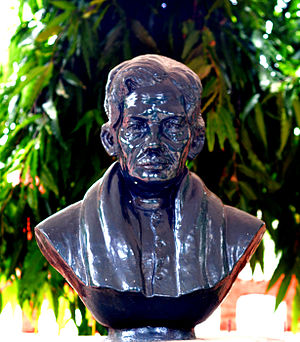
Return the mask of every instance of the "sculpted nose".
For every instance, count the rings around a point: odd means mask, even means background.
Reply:
[[[160,140],[159,127],[155,126],[150,127],[149,133],[146,140],[147,147],[154,149],[154,148],[158,148],[160,145]]]

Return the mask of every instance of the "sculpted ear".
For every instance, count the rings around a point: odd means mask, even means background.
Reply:
[[[110,125],[110,123],[105,123],[101,128],[101,132],[100,137],[103,145],[107,153],[111,156],[116,156],[117,154],[117,149],[116,140],[115,142],[116,137]]]
[[[205,137],[205,127],[199,127],[201,128],[197,128],[194,130],[193,137],[191,142],[190,149],[188,154],[188,158],[192,160],[196,158],[196,157],[201,151],[204,145]]]

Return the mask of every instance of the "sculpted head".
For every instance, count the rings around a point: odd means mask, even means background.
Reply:
[[[101,137],[102,142],[108,154],[118,158],[123,171],[133,178],[146,182],[159,182],[173,179],[183,172],[187,158],[194,159],[201,150],[204,143],[205,126],[200,111],[200,104],[202,87],[198,76],[186,66],[174,60],[159,55],[143,55],[122,63],[110,71],[106,88],[105,108],[109,121],[102,126]]]

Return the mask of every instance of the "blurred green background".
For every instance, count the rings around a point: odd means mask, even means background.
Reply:
[[[299,329],[300,307],[300,198],[299,194],[300,124],[299,78],[300,74],[300,2],[293,0],[230,0],[205,1],[195,0],[176,1],[88,0],[53,1],[49,0],[15,0],[17,10],[15,30],[10,43],[8,61],[2,60],[0,68],[0,302],[0,312],[7,302],[19,303],[28,317],[38,317],[44,297],[49,299],[61,327],[64,323],[63,311],[68,305],[80,334],[91,334],[97,329],[101,334],[106,332],[98,323],[88,324],[90,318],[79,298],[68,287],[63,279],[46,261],[38,249],[33,234],[33,227],[43,219],[72,203],[81,199],[90,185],[99,178],[111,163],[100,142],[100,127],[106,120],[103,105],[106,80],[109,70],[124,60],[144,53],[156,53],[170,57],[186,64],[198,74],[203,84],[202,112],[207,126],[206,145],[197,160],[187,165],[227,204],[238,207],[262,218],[266,223],[280,261],[270,282],[269,288],[280,278],[281,284],[277,296],[276,306],[282,301],[293,276],[299,279],[294,299],[292,329]],[[264,249],[262,243],[251,261],[252,268],[258,261],[263,269]],[[75,319],[76,308],[80,310],[83,319],[77,324]]]

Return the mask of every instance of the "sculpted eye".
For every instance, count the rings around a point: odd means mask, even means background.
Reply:
[[[147,123],[142,120],[130,120],[124,125],[123,130],[124,133],[126,138],[130,140],[133,140],[140,137],[144,134],[147,129]]]
[[[137,132],[143,132],[146,128],[147,130],[147,124],[145,122],[141,121],[136,121],[128,123],[127,130],[128,131],[135,132],[139,133]]]
[[[163,126],[164,135],[169,138],[173,140],[181,140],[185,138],[187,128],[186,125],[185,121],[181,118],[171,118],[164,121]]]
[[[181,128],[181,125],[179,123],[171,121],[169,121],[165,123],[165,127],[166,129],[177,130]]]
[[[141,122],[137,122],[135,123],[129,124],[127,128],[130,130],[142,130],[145,126],[145,124]]]
[[[180,119],[174,118],[176,119],[171,119],[165,120],[164,125],[164,129],[167,131],[174,132],[182,130],[182,129],[184,126],[184,121]]]

